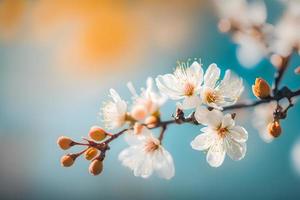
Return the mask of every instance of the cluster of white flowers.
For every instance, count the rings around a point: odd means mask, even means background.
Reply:
[[[120,153],[119,158],[123,165],[129,168],[133,171],[135,176],[146,178],[155,172],[162,178],[170,179],[174,176],[175,170],[172,157],[168,151],[162,146],[161,140],[156,138],[151,131],[151,127],[147,126],[149,117],[155,117],[158,125],[160,118],[160,108],[166,101],[168,97],[173,100],[177,101],[177,108],[181,110],[189,110],[193,109],[195,120],[204,126],[201,130],[201,134],[196,137],[191,143],[191,147],[196,150],[207,152],[207,162],[213,167],[218,167],[223,163],[226,153],[232,160],[240,160],[245,156],[246,150],[246,142],[248,138],[248,133],[243,127],[235,125],[234,117],[230,113],[224,114],[222,110],[225,107],[235,104],[244,89],[242,79],[236,76],[227,70],[222,80],[220,80],[221,71],[216,64],[211,64],[204,73],[202,66],[196,61],[189,65],[181,65],[177,67],[173,74],[160,75],[155,79],[159,92],[154,90],[152,77],[147,79],[147,88],[141,90],[141,95],[137,93],[131,82],[127,84],[129,89],[132,94],[132,105],[129,110],[127,103],[119,96],[115,90],[111,89],[110,92],[113,100],[105,104],[102,113],[106,127],[111,129],[120,128],[127,123],[129,124],[129,129],[125,134],[125,139],[130,146]]]
[[[237,50],[237,58],[242,65],[246,67],[252,67],[259,63],[264,58],[274,53],[279,55],[285,57],[291,54],[293,50],[299,51],[300,41],[300,37],[298,33],[300,29],[299,21],[300,17],[300,3],[296,0],[289,0],[283,1],[286,7],[286,9],[283,15],[278,22],[274,25],[266,22],[267,18],[267,8],[262,0],[253,1],[241,0],[214,0],[220,18],[219,29],[223,32],[231,32],[233,40],[238,45]]]
[[[300,55],[300,37],[299,33],[300,29],[300,22],[299,24],[300,16],[300,1],[293,0],[295,1],[286,1],[287,7],[287,8],[283,16],[276,25],[275,28],[275,41],[273,47],[275,52],[281,55],[286,56],[290,55],[295,48],[298,52]]]

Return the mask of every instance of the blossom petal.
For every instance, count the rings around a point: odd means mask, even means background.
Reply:
[[[147,131],[145,131],[148,128],[143,128],[144,129],[141,134],[136,135],[133,130],[129,130],[124,134],[124,138],[127,143],[132,146],[134,145],[138,145],[140,144],[149,136]]]
[[[204,73],[202,68],[200,64],[196,61],[194,62],[193,62],[191,66],[189,67],[191,68],[187,68],[187,73],[190,78],[192,78],[194,83],[196,84],[197,88],[202,84],[203,80],[203,75]]]
[[[227,114],[223,117],[222,122],[222,128],[229,128],[235,125],[235,123],[233,119],[232,118],[231,114]]]
[[[208,68],[205,73],[204,78],[204,85],[207,87],[214,88],[216,83],[220,76],[220,70],[215,63],[212,63]]]
[[[141,152],[139,146],[133,146],[129,147],[120,152],[118,159],[122,162],[122,166],[123,165],[133,170],[134,170],[142,157]]]
[[[223,79],[219,85],[216,89],[219,95],[220,95],[220,99],[218,103],[218,105],[223,107],[235,104],[237,100],[238,100],[244,89],[243,82],[243,80],[239,77],[233,74],[230,70],[226,70],[225,75]]]
[[[191,97],[187,97],[183,100],[182,104],[178,104],[180,105],[179,107],[185,110],[186,109],[190,109],[195,108],[195,107],[200,105],[201,103],[201,99],[197,96],[189,96]]]
[[[215,139],[215,138],[213,134],[209,133],[202,133],[195,137],[195,138],[191,143],[191,145],[193,149],[201,151],[204,150],[208,149],[213,143],[214,145]]]
[[[216,109],[212,109],[214,110],[208,112],[206,116],[207,118],[207,122],[208,126],[213,127],[218,127],[220,126],[222,122],[223,116],[222,112]]]
[[[235,126],[229,129],[229,134],[231,138],[237,142],[246,142],[248,139],[248,133],[243,127],[239,126]]]
[[[144,178],[148,178],[153,172],[153,164],[152,160],[151,155],[150,155],[146,153],[137,165],[135,169],[134,170],[134,175],[137,176]]]
[[[171,99],[176,100],[183,98],[182,94],[179,89],[182,86],[178,86],[178,83],[174,75],[170,74],[165,74],[167,75],[160,75],[156,78],[156,82],[157,86],[161,92],[162,93],[168,95]]]
[[[110,91],[110,95],[114,101],[115,102],[122,101],[121,97],[120,96],[120,95],[116,92],[117,91],[111,88],[109,91]]]
[[[246,144],[247,143],[239,143],[233,140],[229,139],[226,139],[224,140],[226,151],[229,157],[233,160],[240,160],[245,157],[247,147]]]
[[[155,155],[152,155],[156,158],[152,161],[154,162],[154,167],[156,171],[156,172],[161,178],[170,179],[175,175],[175,169],[173,159],[170,153],[162,147],[157,151],[156,150]]]
[[[195,112],[194,116],[198,123],[205,125],[207,125],[207,115],[209,111],[206,107],[202,106],[197,106]]]
[[[207,155],[206,159],[210,166],[214,167],[218,167],[221,166],[225,158],[225,151],[223,146],[221,142],[216,142],[215,144],[210,147],[208,152]]]

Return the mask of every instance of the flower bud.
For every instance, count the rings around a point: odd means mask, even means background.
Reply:
[[[153,128],[157,125],[158,121],[158,118],[154,116],[150,116],[146,118],[145,123],[145,125],[146,123],[148,128]]]
[[[69,167],[73,165],[75,158],[71,155],[64,155],[61,159],[60,161],[62,166],[65,167]]]
[[[142,120],[146,117],[147,113],[146,109],[142,106],[140,105],[138,105],[134,107],[131,112],[131,116],[136,120]]]
[[[72,145],[73,141],[68,137],[62,136],[58,138],[57,143],[60,148],[64,150],[65,150],[69,149]]]
[[[252,89],[253,93],[256,97],[261,98],[261,99],[266,98],[270,96],[271,89],[269,85],[264,79],[260,78],[256,78],[255,83],[256,84],[252,85]]]
[[[98,154],[98,150],[96,148],[92,147],[90,147],[85,153],[85,157],[87,160],[91,160]]]
[[[137,122],[136,122],[133,127],[134,133],[134,134],[138,134],[137,135],[141,133],[142,133],[142,131],[144,127],[143,125]]]
[[[100,174],[101,173],[103,169],[103,165],[102,161],[101,161],[97,159],[94,160],[94,162],[93,160],[89,166],[89,171],[92,175],[96,175],[95,176]]]
[[[104,139],[105,139],[106,135],[106,131],[100,127],[94,126],[90,129],[89,136],[90,138],[96,141],[100,141]]]
[[[279,121],[274,121],[268,124],[268,130],[270,134],[274,137],[278,137],[281,133],[282,129],[281,131],[281,127]]]

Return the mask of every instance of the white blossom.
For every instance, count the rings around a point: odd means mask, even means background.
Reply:
[[[264,41],[260,38],[251,34],[238,32],[240,33],[235,33],[233,39],[238,45],[236,52],[238,60],[243,66],[248,68],[252,67],[256,65],[264,58],[268,55],[269,51],[267,47],[266,42],[267,41],[266,36],[264,39],[265,41]],[[265,26],[265,33],[262,34],[264,35],[268,35],[274,27],[270,26]]]
[[[225,75],[222,81],[219,81],[220,77],[220,70],[215,63],[212,63],[205,72],[203,85],[200,90],[200,94],[203,103],[207,104],[208,106],[213,107],[218,109],[222,109],[222,107],[232,105],[236,103],[242,92],[244,88],[242,79],[232,74],[230,70],[226,70]]]
[[[167,179],[171,179],[175,174],[175,170],[172,156],[168,151],[164,149],[159,140],[152,136],[151,130],[144,128],[143,132],[140,137],[132,137],[129,139],[127,141],[130,146],[122,151],[119,155],[119,159],[123,165],[129,168],[133,171],[134,175],[144,178],[148,178],[150,176],[155,172],[159,177]]]
[[[113,89],[110,89],[110,96],[112,99],[113,100],[106,103],[104,103],[102,110],[103,121],[104,123],[106,128],[111,129],[119,128],[123,126],[124,125],[126,121],[127,105],[125,101],[121,99],[121,98],[117,92]]]
[[[244,28],[248,28],[254,26],[259,26],[265,23],[267,16],[267,12],[266,7],[263,1],[246,2],[248,1],[246,0],[214,0],[219,15],[221,19],[229,20],[232,25],[234,26],[238,26]]]
[[[203,70],[201,66],[198,62],[194,62],[190,67],[185,68],[182,66],[177,67],[174,73],[172,74],[159,75],[156,79],[156,83],[161,92],[169,97],[174,100],[184,99],[183,102],[178,104],[180,108],[185,109],[189,109],[194,108],[201,103],[199,96],[198,97],[200,87],[203,80]]]
[[[271,103],[259,105],[254,109],[253,118],[252,123],[254,127],[258,130],[259,134],[259,135],[264,142],[268,143],[272,142],[274,138],[269,132],[267,126],[268,128],[268,124],[272,122],[274,117],[273,118],[273,113],[276,107],[276,103],[272,102]]]
[[[224,114],[220,111],[215,109],[211,111],[209,111],[203,107],[199,107],[195,117],[201,123],[205,125],[205,127],[201,129],[202,133],[195,138],[191,143],[192,148],[196,150],[203,151],[207,151],[206,159],[210,166],[215,167],[221,166],[225,158],[226,153],[232,160],[240,160],[245,157],[246,149],[246,142],[248,138],[248,133],[243,127],[235,125],[235,122],[232,118],[230,114]]]
[[[274,32],[275,36],[274,35],[275,39],[273,46],[272,46],[275,52],[283,56],[288,56],[296,48],[299,52],[300,42],[300,34],[299,36],[300,28],[300,22],[299,24],[300,16],[300,2],[298,1],[287,1],[287,8],[283,16],[280,21],[276,24]]]
[[[221,19],[220,24],[226,24],[226,31],[233,30],[233,41],[238,44],[237,51],[237,57],[239,61],[243,66],[248,67],[252,67],[259,63],[263,58],[267,56],[269,52],[269,48],[268,48],[272,33],[273,26],[267,23],[266,24],[267,15],[267,11],[264,2],[259,0],[250,2],[246,0],[214,0],[218,11],[219,16]]]
[[[148,79],[147,77],[146,87],[147,85],[146,89],[142,88],[141,90],[141,94],[138,95],[132,83],[130,81],[127,85],[129,89],[132,94],[133,103],[132,108],[132,110],[137,110],[135,109],[139,108],[143,109],[144,113],[144,117],[155,113],[158,112],[160,107],[166,102],[167,98],[167,96],[157,92],[154,90],[153,81],[153,80],[150,76]]]

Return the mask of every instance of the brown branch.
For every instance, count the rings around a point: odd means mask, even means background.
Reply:
[[[164,136],[167,126],[168,125],[164,124],[161,126],[160,136],[159,134],[158,140],[161,142],[162,142]]]
[[[278,88],[284,74],[288,66],[288,64],[290,60],[290,56],[286,56],[288,57],[282,57],[282,60],[280,66],[278,66],[278,70],[275,72],[274,76],[274,80],[272,88],[274,89],[272,89],[273,91],[273,95],[274,95],[278,92]]]
[[[293,92],[288,89],[287,87],[283,87],[282,89],[277,92],[275,96],[264,99],[259,100],[248,103],[244,103],[238,104],[231,106],[225,107],[223,110],[225,111],[237,109],[254,107],[261,104],[266,103],[268,103],[272,101],[278,101],[284,98],[286,98],[289,100],[290,104],[286,109],[286,111],[291,107],[294,105],[291,103],[291,98],[298,96],[300,96],[300,89]],[[184,117],[184,113],[180,110],[176,113],[175,119],[165,121],[161,121],[154,127],[153,127],[149,129],[153,129],[161,127],[161,129],[160,134],[158,138],[160,142],[162,141],[166,130],[168,125],[173,124],[178,124],[189,123],[197,125],[199,125],[194,116],[194,112],[188,117]],[[102,153],[102,157],[105,156],[105,151],[110,149],[108,145],[111,142],[116,139],[127,131],[133,129],[132,127],[121,130],[117,133],[110,136],[110,138],[105,141],[101,143],[97,143],[92,141],[87,141],[90,143],[86,144],[74,142],[73,145],[80,145],[94,147],[98,148]]]
[[[127,131],[130,130],[132,130],[132,128],[127,128],[125,129],[124,129],[117,133],[112,135],[111,136],[110,138],[103,142],[103,144],[108,145],[109,143],[123,134]]]

